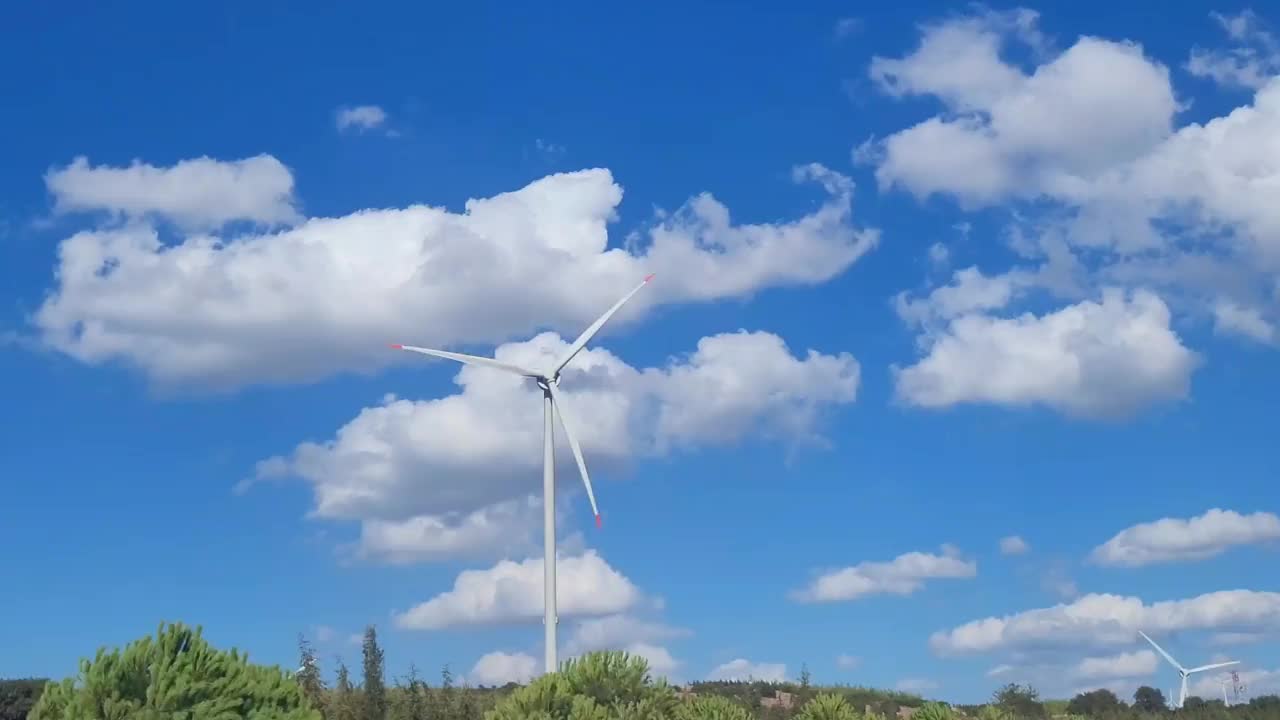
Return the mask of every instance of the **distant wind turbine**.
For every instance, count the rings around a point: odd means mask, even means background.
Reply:
[[[550,673],[557,669],[556,552],[554,503],[555,494],[554,463],[554,415],[558,412],[561,424],[581,475],[597,526],[601,527],[601,520],[581,448],[566,419],[564,398],[558,388],[562,371],[623,305],[654,278],[651,273],[638,285],[619,300],[584,331],[574,342],[561,360],[548,371],[535,371],[494,359],[407,345],[392,344],[393,349],[404,350],[478,366],[501,370],[534,380],[543,393],[543,432],[544,588],[545,672]]]
[[[1188,679],[1191,674],[1238,664],[1240,661],[1230,661],[1205,665],[1189,669],[1184,667],[1147,635],[1139,629],[1138,633],[1160,653],[1178,671],[1181,680],[1177,703],[1178,708],[1183,707],[1188,691]]]

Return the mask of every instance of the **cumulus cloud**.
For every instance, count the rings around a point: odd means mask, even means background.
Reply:
[[[498,556],[522,550],[530,531],[540,524],[540,504],[529,497],[537,492],[542,443],[541,391],[521,378],[484,368],[461,366],[455,376],[461,391],[445,398],[417,401],[388,397],[381,405],[364,409],[325,443],[303,443],[287,456],[270,458],[259,464],[259,479],[297,476],[311,484],[315,494],[314,517],[363,522],[359,552],[370,559],[411,562],[455,556]],[[728,445],[750,436],[790,442],[816,438],[824,411],[856,399],[860,373],[857,361],[847,354],[793,356],[777,335],[741,332],[702,338],[693,354],[671,359],[665,367],[636,369],[600,347],[583,350],[565,370],[561,385],[570,422],[597,482],[633,458],[710,445]],[[522,366],[544,364],[563,356],[569,344],[551,332],[497,348],[496,357]],[[581,486],[566,443],[557,442],[558,477],[571,493]],[[598,497],[607,516],[609,495],[597,484]]]
[[[942,194],[968,209],[1000,205],[1014,208],[1007,245],[1018,255],[1012,271],[994,276],[971,270],[929,302],[899,303],[905,320],[924,329],[920,342],[927,349],[948,333],[948,318],[989,331],[990,312],[1047,294],[1058,310],[1035,309],[1036,319],[1072,315],[1111,286],[1158,294],[1165,306],[1146,315],[1159,326],[1166,314],[1213,317],[1217,329],[1274,345],[1280,308],[1272,289],[1280,275],[1280,212],[1274,198],[1280,171],[1280,78],[1268,76],[1261,49],[1274,41],[1251,14],[1216,17],[1235,42],[1252,47],[1226,56],[1193,55],[1193,69],[1257,89],[1251,102],[1205,122],[1175,126],[1174,117],[1181,107],[1166,66],[1152,59],[1135,43],[1084,36],[1057,53],[1036,33],[1036,13],[1022,10],[1004,14],[984,11],[924,26],[919,46],[902,57],[873,59],[869,72],[889,97],[926,96],[940,100],[944,110],[858,150],[874,164],[880,186],[901,188],[921,198]],[[1068,407],[1049,390],[970,389],[971,401],[1044,404],[1072,414],[1091,416],[1127,415],[1157,399],[1185,395],[1187,359],[1171,332],[1152,327],[1175,366],[1156,386],[1140,382],[1136,398],[1122,393],[1116,407],[1100,407],[1097,393],[1085,388],[1083,407]],[[1018,366],[1052,377],[1061,370],[1060,354],[1027,352]],[[908,388],[907,400],[918,394],[942,405],[954,402],[929,373],[927,387]],[[1028,69],[1006,58],[1018,43],[1031,48],[1034,61]],[[1123,368],[1142,380],[1146,366]]]
[[[1017,406],[1042,405],[1072,416],[1101,419],[1127,417],[1151,405],[1188,397],[1191,374],[1200,362],[1170,327],[1170,310],[1157,295],[1144,291],[1128,293],[1108,288],[1098,301],[1084,301],[1040,316],[1027,313],[1009,319],[978,312],[958,315],[941,332],[924,337],[927,355],[912,366],[892,369],[897,396],[916,407],[939,408],[965,403],[980,403]]]
[[[658,280],[617,315],[610,330],[626,327],[657,306],[748,296],[764,288],[816,284],[837,276],[877,243],[877,232],[854,227],[851,212],[853,182],[816,164],[796,169],[795,179],[823,187],[827,199],[808,215],[774,224],[734,224],[726,206],[704,193],[611,248],[607,229],[623,196],[608,169],[595,169],[551,175],[514,191],[468,201],[462,213],[424,205],[359,211],[342,217],[311,218],[285,231],[227,236],[197,234],[167,242],[145,222],[83,231],[60,243],[55,287],[33,318],[46,345],[88,364],[120,362],[137,368],[162,386],[228,389],[254,383],[310,381],[344,371],[369,372],[393,364],[422,361],[387,349],[388,341],[437,347],[498,343],[545,329],[577,334],[640,278],[656,272]],[[247,215],[258,220],[281,219],[288,204],[279,199],[293,181],[273,158],[249,160],[254,176],[280,177],[266,190],[237,181],[216,186],[186,180],[193,161],[159,172],[165,183],[117,183],[115,176],[95,182],[105,188],[127,187],[124,198],[61,189],[66,202],[182,213],[207,221]]]
[[[376,105],[362,105],[341,107],[336,113],[335,118],[336,127],[341,132],[352,130],[362,132],[375,129],[384,125],[388,117],[384,109]]]
[[[1147,59],[1138,46],[1085,37],[1029,75],[999,57],[1010,37],[1024,37],[1037,21],[1033,12],[1021,11],[1022,33],[1008,33],[1008,17],[990,13],[926,26],[918,49],[901,59],[874,58],[869,73],[894,96],[933,95],[947,105],[951,116],[937,116],[884,139],[876,176],[882,187],[902,186],[921,197],[944,192],[972,204],[986,204],[1010,197],[1070,186],[1074,180],[1094,176],[1117,162],[1136,157],[1168,136],[1177,106],[1165,67]]]
[[[566,643],[566,652],[572,655],[601,650],[623,650],[638,643],[652,643],[690,635],[687,629],[673,627],[661,622],[626,614],[619,614],[602,617],[585,619],[577,623]]]
[[[1090,560],[1101,565],[1123,567],[1138,567],[1154,564],[1201,560],[1218,555],[1235,546],[1280,541],[1280,517],[1273,513],[1259,511],[1245,516],[1235,511],[1213,508],[1198,516],[1190,518],[1166,518],[1126,528],[1092,551]]]
[[[975,577],[977,573],[976,562],[963,560],[951,548],[945,548],[942,555],[918,552],[905,553],[887,562],[863,562],[853,566],[824,573],[805,588],[791,593],[793,599],[800,602],[819,603],[847,601],[878,594],[909,595],[921,589],[929,579],[966,579]]]
[[[1279,336],[1276,327],[1266,319],[1262,310],[1257,307],[1247,307],[1230,300],[1221,299],[1213,305],[1213,312],[1216,332],[1238,335],[1263,344],[1275,343]]]
[[[543,561],[539,556],[519,562],[505,560],[486,570],[466,570],[459,574],[452,589],[395,616],[396,626],[406,629],[426,630],[473,625],[493,625],[534,621],[543,617]],[[601,615],[623,612],[642,603],[644,596],[632,582],[612,567],[594,551],[589,550],[578,556],[560,557],[557,561],[557,608],[560,616]]]
[[[1100,657],[1088,657],[1080,661],[1075,667],[1073,673],[1075,677],[1083,679],[1134,677],[1151,675],[1156,671],[1158,664],[1157,656],[1149,649]]]
[[[642,657],[648,662],[650,670],[654,675],[670,678],[682,665],[661,642],[690,635],[690,630],[670,626],[658,621],[648,620],[629,614],[619,614],[581,620],[573,629],[566,643],[565,652],[571,656],[601,650],[619,650]]]
[[[152,217],[166,219],[190,230],[212,230],[231,222],[243,220],[269,226],[293,224],[301,220],[294,195],[294,179],[289,169],[269,154],[231,161],[220,161],[206,157],[184,160],[164,169],[136,160],[127,167],[92,166],[86,157],[78,157],[65,167],[51,169],[45,176],[46,187],[54,198],[54,212],[102,211],[138,222]],[[111,250],[115,238],[130,237],[146,245],[145,237],[155,238],[154,230],[140,224],[114,230],[77,234],[62,244],[60,274],[70,272],[74,281],[77,261],[94,261],[92,254],[100,251],[94,271],[109,273],[113,256]],[[191,241],[212,249],[212,238],[199,234]],[[158,252],[158,243],[150,249]]]
[[[1137,629],[1153,634],[1192,630],[1280,630],[1280,593],[1243,590],[1230,590],[1210,593],[1184,600],[1164,601],[1145,604],[1140,598],[1107,594],[1088,594],[1072,602],[1000,617],[982,618],[930,636],[930,646],[936,653],[944,655],[981,653],[1003,650],[1112,646],[1129,644],[1140,641]]]
[[[1022,537],[1015,535],[1011,535],[1001,539],[999,543],[999,547],[1002,554],[1007,555],[1021,555],[1030,551],[1030,546]]]
[[[523,653],[510,653],[496,651],[483,655],[465,676],[468,683],[473,685],[500,686],[513,682],[522,684],[527,683],[537,675],[539,664],[537,660],[531,656]]]
[[[771,682],[780,682],[786,680],[786,665],[781,663],[756,663],[743,658],[738,658],[718,666],[712,670],[707,679],[711,681],[742,681],[757,680]]]
[[[1229,646],[1249,644],[1260,642],[1267,637],[1264,633],[1221,632],[1223,633],[1215,633],[1209,637],[1208,644],[1220,646]]]

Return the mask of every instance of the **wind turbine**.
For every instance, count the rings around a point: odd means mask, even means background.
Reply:
[[[1138,633],[1149,643],[1172,665],[1178,670],[1181,681],[1177,704],[1178,709],[1183,707],[1188,691],[1188,679],[1191,674],[1238,664],[1240,661],[1230,661],[1205,665],[1189,669],[1184,667],[1147,635],[1139,629]]]
[[[583,331],[559,362],[548,370],[538,371],[488,358],[407,345],[394,344],[392,348],[456,361],[461,363],[502,370],[534,380],[543,393],[543,499],[544,521],[544,596],[545,672],[550,673],[557,669],[556,552],[554,505],[555,491],[554,454],[554,416],[558,411],[560,422],[581,475],[597,526],[601,527],[601,518],[580,446],[566,418],[564,397],[558,389],[561,373],[568,364],[626,302],[653,279],[654,275],[650,274]]]

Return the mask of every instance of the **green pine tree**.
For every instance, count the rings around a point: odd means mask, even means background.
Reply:
[[[323,707],[325,696],[325,690],[320,667],[313,649],[311,645],[303,635],[299,634],[298,638],[300,661],[300,667],[295,678],[311,706],[317,708]]]
[[[377,641],[376,628],[371,625],[365,629],[363,641],[363,688],[364,704],[363,720],[386,720],[387,712],[387,702],[384,673],[384,654]]]
[[[311,708],[300,686],[280,668],[249,664],[247,655],[217,650],[203,638],[201,629],[162,623],[154,638],[148,636],[110,652],[101,648],[93,659],[81,660],[79,677],[49,684],[29,715],[30,720],[159,720],[178,717],[190,720],[220,720],[240,717],[246,720],[321,720],[320,712]]]
[[[330,696],[330,702],[326,714],[327,720],[359,720],[360,716],[358,709],[358,697],[350,678],[350,673],[344,661],[339,657],[337,661],[337,667],[334,691]]]

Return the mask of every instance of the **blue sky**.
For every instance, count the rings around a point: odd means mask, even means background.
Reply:
[[[561,655],[608,645],[642,652],[671,677],[796,676],[804,662],[818,681],[906,687],[955,701],[978,701],[1007,680],[1033,682],[1046,694],[1175,682],[1135,635],[1144,628],[1189,663],[1229,654],[1255,692],[1279,687],[1280,587],[1271,567],[1280,533],[1272,425],[1280,300],[1280,80],[1279,18],[1240,7],[1186,3],[1155,14],[1126,8],[904,5],[895,12],[847,4],[649,6],[645,13],[573,3],[538,12],[497,5],[320,9],[299,3],[268,17],[244,2],[203,10],[140,2],[120,10],[86,4],[71,17],[38,7],[5,10],[0,128],[9,139],[0,173],[0,274],[4,322],[0,534],[12,583],[0,596],[0,676],[71,674],[77,658],[181,619],[265,662],[292,663],[297,632],[358,666],[352,634],[377,623],[393,673],[448,664],[475,682],[525,677],[541,663],[537,394],[503,378],[387,350],[396,341],[530,360],[554,353],[645,273],[659,274],[564,377],[606,522],[599,531],[561,453]]]

